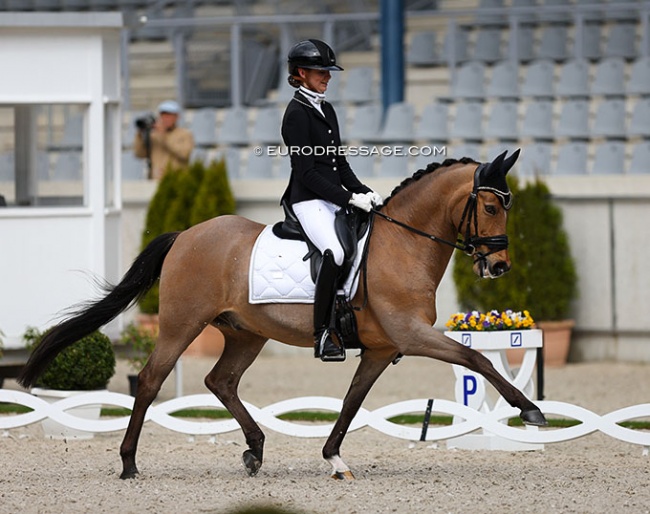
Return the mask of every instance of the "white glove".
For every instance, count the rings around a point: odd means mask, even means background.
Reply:
[[[351,198],[349,204],[366,212],[370,212],[372,208],[372,203],[370,197],[366,194],[361,194],[353,193]]]
[[[371,191],[365,194],[369,197],[373,207],[379,207],[383,204],[383,200],[380,194],[377,193],[373,191]]]

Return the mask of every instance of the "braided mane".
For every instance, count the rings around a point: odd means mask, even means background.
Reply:
[[[441,163],[435,162],[427,164],[426,169],[418,169],[412,176],[405,179],[397,186],[393,190],[389,196],[383,202],[385,206],[392,198],[394,196],[411,184],[421,179],[422,177],[434,172],[440,168],[445,168],[457,164],[467,164],[474,163],[479,164],[473,159],[468,157],[464,157],[460,159],[447,158]]]

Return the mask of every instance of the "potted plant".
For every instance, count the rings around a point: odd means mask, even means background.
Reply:
[[[115,356],[110,339],[100,332],[96,331],[84,337],[61,352],[55,358],[45,369],[31,393],[50,403],[84,392],[98,390],[105,390],[110,379],[115,373]],[[46,436],[55,439],[88,439],[93,437],[92,433],[69,428],[47,418],[42,423]],[[86,419],[98,419],[101,408],[100,404],[69,409],[71,414]],[[28,328],[23,337],[28,350],[32,350],[40,344],[44,334],[33,328]]]
[[[511,271],[497,280],[477,280],[464,261],[456,257],[453,266],[453,275],[459,302],[463,309],[529,311],[535,319],[537,327],[543,330],[545,364],[558,367],[566,362],[570,343],[570,336],[574,321],[570,319],[571,303],[576,295],[577,274],[570,248],[568,237],[563,227],[562,212],[552,201],[548,187],[538,178],[521,188],[515,177],[508,177],[510,187],[516,199],[508,216],[509,252],[513,265]]]
[[[129,352],[128,357],[128,361],[130,366],[135,373],[128,375],[130,395],[135,397],[137,392],[137,386],[138,374],[145,365],[155,346],[158,335],[157,331],[157,327],[151,328],[139,326],[134,323],[130,323],[123,331],[121,335],[120,342],[128,347]]]

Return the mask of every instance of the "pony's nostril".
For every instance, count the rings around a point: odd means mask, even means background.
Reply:
[[[506,273],[509,269],[510,268],[508,264],[504,261],[500,261],[496,263],[495,263],[492,269],[493,275],[498,276],[500,276]]]

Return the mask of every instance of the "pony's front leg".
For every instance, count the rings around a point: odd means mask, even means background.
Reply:
[[[333,466],[332,479],[353,480],[354,476],[350,469],[340,457],[340,447],[350,425],[366,396],[376,380],[398,354],[393,350],[384,350],[380,351],[366,350],[361,357],[361,361],[356,371],[349,389],[344,399],[341,412],[322,450],[323,457]]]
[[[408,338],[402,337],[397,344],[401,353],[405,355],[426,356],[454,364],[458,364],[482,375],[492,384],[500,395],[512,406],[520,409],[520,417],[525,424],[537,426],[546,426],[547,422],[541,410],[519,390],[502,376],[485,356],[479,352],[456,342],[438,331],[425,324],[413,325]]]

